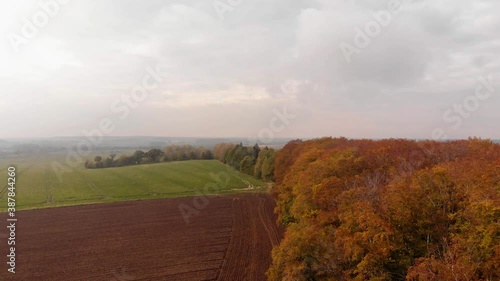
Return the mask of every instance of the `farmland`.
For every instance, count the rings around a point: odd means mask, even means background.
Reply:
[[[176,280],[180,281],[203,280],[237,281],[244,280],[260,281],[266,279],[265,273],[271,262],[271,248],[279,242],[282,233],[276,224],[276,217],[273,212],[275,205],[274,200],[267,194],[254,193],[208,196],[208,203],[205,209],[187,225],[178,211],[179,204],[190,204],[192,198],[177,198],[123,202],[22,211],[18,212],[19,225],[17,241],[17,266],[15,275],[9,273],[4,269],[0,270],[0,280],[106,280]],[[7,247],[1,247],[0,255],[4,257],[9,254]],[[5,221],[6,213],[2,213],[0,219]]]
[[[143,199],[180,197],[216,193],[227,193],[250,186],[257,187],[264,186],[262,182],[239,172],[215,160],[200,160],[154,164],[102,169],[86,169],[81,165],[61,175],[61,180],[51,165],[56,161],[64,164],[64,155],[57,155],[8,158],[0,160],[0,179],[2,189],[0,200],[0,212],[6,212],[6,196],[7,166],[13,164],[17,167],[16,205],[18,210],[98,203]],[[218,188],[205,188],[210,184]]]
[[[271,262],[271,248],[278,244],[282,236],[282,230],[278,227],[274,213],[275,203],[267,192],[266,184],[215,160],[195,160],[99,169],[85,169],[82,165],[64,173],[60,179],[51,164],[55,162],[65,163],[62,154],[40,156],[5,158],[1,160],[0,179],[2,183],[0,216],[4,222],[7,217],[7,167],[13,164],[16,168],[16,234],[16,274],[12,275],[6,270],[0,270],[0,280],[209,280],[266,280],[265,273]],[[8,233],[0,231],[0,240],[5,246]],[[1,255],[8,256],[10,247],[1,247]],[[182,210],[181,206],[195,210],[194,214]]]

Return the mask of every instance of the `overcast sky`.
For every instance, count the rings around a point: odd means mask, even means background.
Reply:
[[[80,136],[83,130],[96,130],[102,120],[112,120],[110,135],[233,137],[255,137],[264,130],[278,137],[298,137],[343,136],[355,138],[403,137],[408,138],[432,138],[432,134],[440,131],[450,138],[464,138],[471,136],[500,139],[500,1],[492,0],[401,1],[401,7],[395,10],[393,0],[312,0],[308,1],[274,0],[184,0],[180,1],[148,0],[105,0],[95,1],[67,0],[67,4],[48,5],[45,9],[36,1],[5,1],[0,12],[0,138],[21,137]],[[141,86],[151,70],[161,69],[161,84],[149,90],[146,98],[131,105],[121,101]],[[284,127],[275,112],[290,116]],[[56,0],[40,0],[45,4]]]

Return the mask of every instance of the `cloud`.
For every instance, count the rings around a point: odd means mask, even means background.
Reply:
[[[250,103],[271,102],[270,97],[265,88],[253,88],[240,84],[236,84],[227,89],[212,91],[191,92],[187,91],[181,93],[169,91],[164,92],[156,98],[153,98],[154,101],[149,102],[150,105],[157,108],[190,107],[195,107],[215,105],[230,105],[239,104],[246,105]]]
[[[443,111],[473,93],[479,77],[500,73],[499,39],[500,21],[495,13],[500,7],[497,1],[433,1],[401,0],[405,8],[398,14],[393,14],[388,24],[348,61],[339,46],[343,42],[353,45],[358,29],[366,33],[367,24],[374,21],[374,14],[387,11],[391,1],[360,0],[344,1],[310,0],[284,1],[243,1],[224,15],[224,20],[220,20],[211,1],[106,0],[97,2],[71,1],[15,55],[6,37],[0,46],[1,126],[17,136],[79,135],[83,128],[110,114],[110,104],[142,81],[147,69],[161,63],[166,74],[164,81],[130,117],[117,127],[116,134],[180,135],[197,135],[202,136],[235,135],[247,136],[268,123],[274,108],[280,108],[285,104],[294,107],[298,117],[280,134],[284,136],[315,136],[328,135],[429,138],[433,127],[447,126],[442,117]],[[496,109],[500,106],[500,85],[495,82],[499,90],[470,117],[459,130],[449,132],[449,137],[466,137],[470,135],[500,138],[494,126],[500,116]],[[1,34],[21,31],[23,17],[30,18],[39,8],[37,1],[7,4],[0,14]],[[165,119],[173,120],[168,131],[157,131],[153,125]],[[21,110],[25,111],[23,118],[6,120]],[[211,120],[210,130],[203,130],[203,120]],[[39,131],[40,124],[51,128]]]

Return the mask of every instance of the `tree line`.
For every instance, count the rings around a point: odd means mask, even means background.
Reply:
[[[164,148],[163,150],[155,148],[148,151],[137,150],[132,155],[122,155],[118,157],[114,153],[106,157],[96,156],[92,159],[85,162],[85,167],[89,169],[116,167],[164,162],[192,160],[203,160],[216,159],[244,173],[265,181],[274,181],[274,163],[276,150],[266,147],[261,149],[257,143],[253,146],[244,146],[241,142],[240,144],[226,143],[219,143],[211,150],[204,147],[194,147],[190,145],[171,145]]]
[[[278,219],[286,228],[284,239],[273,250],[271,267],[268,272],[269,280],[326,280],[500,280],[500,146],[489,141],[473,138],[466,140],[445,142],[392,139],[376,141],[368,140],[350,140],[343,138],[324,138],[308,141],[291,141],[275,155],[274,171]]]
[[[274,162],[276,150],[266,147],[265,146],[262,150],[257,143],[253,146],[244,146],[241,142],[240,144],[224,143],[219,143],[214,148],[214,158],[246,174],[253,176],[258,179],[261,179],[265,181],[274,181]]]
[[[91,160],[87,160],[84,164],[87,169],[99,168],[118,167],[142,164],[147,164],[163,162],[193,160],[205,160],[214,159],[212,151],[204,147],[194,147],[190,145],[171,145],[166,147],[162,150],[157,148],[151,149],[148,151],[136,150],[132,155],[122,155],[117,158],[115,154],[111,154],[105,158],[101,156],[96,156]]]

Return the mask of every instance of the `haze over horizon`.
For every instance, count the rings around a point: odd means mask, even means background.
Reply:
[[[389,7],[395,0],[381,1],[370,0],[346,1],[308,0],[300,1],[203,1],[199,0],[179,1],[127,1],[110,0],[91,2],[72,0],[53,9],[46,24],[25,34],[27,21],[32,24],[34,15],[44,10],[37,0],[6,2],[0,13],[0,32],[3,36],[0,45],[0,129],[0,139],[13,138],[67,136],[83,136],[82,132],[107,127],[109,136],[233,137],[254,138],[269,130],[278,138],[310,138],[326,136],[344,136],[350,138],[409,138],[428,139],[445,134],[447,139],[474,137],[500,139],[498,123],[500,119],[500,20],[497,16],[500,3],[495,1],[401,1],[402,8],[395,14]],[[130,99],[134,90],[151,87],[137,103]],[[41,0],[46,3],[56,0]]]

